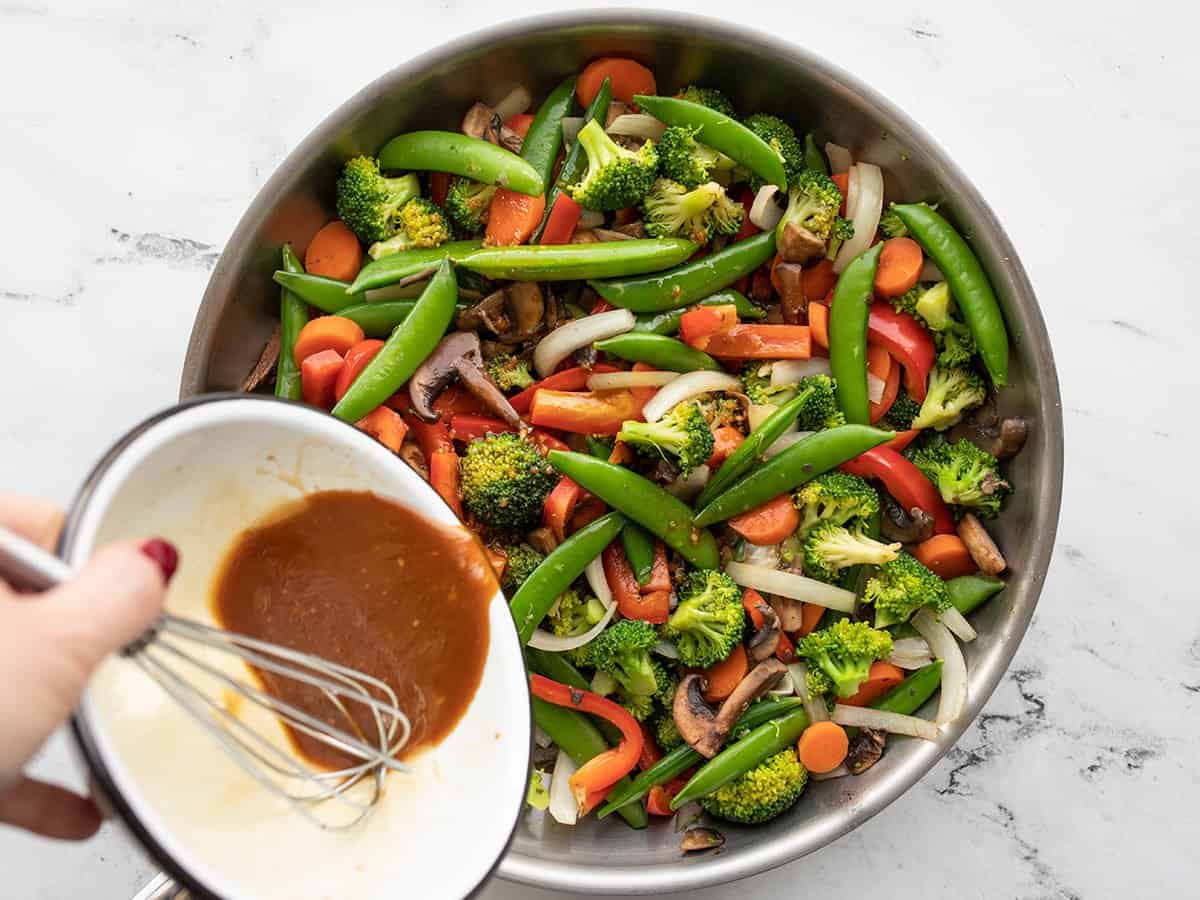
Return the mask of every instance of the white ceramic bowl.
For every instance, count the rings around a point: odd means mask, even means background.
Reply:
[[[347,832],[323,831],[291,812],[283,802],[256,785],[159,688],[125,659],[110,659],[91,683],[75,719],[76,735],[104,795],[154,856],[196,895],[241,900],[466,896],[488,877],[507,846],[523,804],[531,736],[530,704],[522,657],[505,598],[498,590],[490,602],[488,654],[480,687],[459,724],[441,744],[410,759],[411,774],[390,774],[382,801],[365,823]],[[152,418],[122,439],[92,473],[72,510],[60,550],[68,564],[81,565],[95,547],[116,539],[161,534],[180,548],[181,564],[169,590],[169,611],[211,623],[210,582],[230,544],[241,531],[283,503],[322,489],[368,490],[390,498],[444,526],[460,527],[451,512],[421,478],[390,452],[354,428],[309,407],[261,397],[229,395],[196,399]]]

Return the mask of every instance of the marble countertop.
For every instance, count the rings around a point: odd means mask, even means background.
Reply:
[[[1001,687],[956,748],[919,785],[868,824],[818,854],[740,884],[691,893],[691,898],[792,895],[801,882],[871,892],[886,881],[888,897],[1105,897],[1162,895],[1196,872],[1200,789],[1192,761],[1200,740],[1200,606],[1169,572],[1200,536],[1194,511],[1171,473],[1190,470],[1198,420],[1178,414],[1180,400],[1200,386],[1193,359],[1200,315],[1184,274],[1194,265],[1200,149],[1200,69],[1194,59],[1195,14],[1164,2],[1092,6],[1084,17],[1068,5],[1016,0],[994,8],[943,0],[874,0],[801,15],[793,3],[760,0],[755,21],[853,71],[914,115],[972,178],[1006,226],[1038,291],[1055,347],[1065,407],[1068,463],[1058,547],[1034,623]],[[456,32],[503,20],[501,7],[476,0],[438,0],[403,14],[404,4],[328,4],[310,0],[172,4],[123,0],[78,3],[0,0],[0,192],[6,199],[0,258],[0,382],[6,385],[0,431],[0,485],[68,500],[100,448],[137,419],[173,401],[190,324],[210,270],[245,205],[288,150],[345,97],[394,64]],[[89,844],[63,846],[0,829],[1,895],[35,900],[130,897],[154,870],[140,852],[111,824]],[[82,784],[65,739],[50,743],[34,768]],[[549,895],[496,882],[484,892],[488,900]],[[722,3],[692,0],[686,8],[721,15]],[[556,9],[550,0],[530,0],[521,14]],[[397,30],[359,23],[404,18]]]

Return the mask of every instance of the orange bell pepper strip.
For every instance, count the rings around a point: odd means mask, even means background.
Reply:
[[[408,426],[399,414],[385,406],[380,406],[355,423],[356,427],[375,438],[394,453],[398,453],[408,430]]]
[[[658,392],[659,388],[653,387],[636,387],[630,389],[637,401],[642,407]],[[652,371],[657,371],[654,366],[643,362],[635,362],[631,370],[637,372]]]
[[[653,624],[663,624],[668,620],[670,612],[669,606],[670,598],[670,590],[648,592],[640,595],[634,602],[629,618],[635,618]]]
[[[564,541],[568,524],[578,504],[587,494],[577,483],[564,475],[547,496],[543,505],[543,525],[550,529],[560,543]]]
[[[806,359],[811,357],[812,344],[809,326],[801,325],[761,324],[738,324],[727,330],[707,335],[689,344],[718,359]]]
[[[534,396],[530,411],[530,419],[534,425],[572,433],[589,434],[617,434],[625,421],[641,417],[641,405],[630,390],[622,390],[598,392],[582,391],[564,391],[539,389]]]
[[[621,371],[617,366],[598,362],[593,368],[574,367],[557,372],[523,390],[510,399],[510,403],[519,414],[529,413],[534,395],[539,389],[546,389],[562,391],[584,391],[590,374]]]
[[[489,206],[489,213],[483,246],[516,246],[526,242],[540,223],[545,209],[545,195],[531,196],[498,187]]]
[[[726,331],[738,324],[737,307],[732,304],[715,306],[698,306],[684,313],[680,320],[680,339],[685,343],[692,345],[703,338],[715,333]]]
[[[593,496],[587,496],[578,506],[568,522],[567,533],[571,534],[603,515],[609,510],[604,502]]]
[[[443,416],[458,414],[486,415],[490,411],[477,396],[469,391],[462,384],[452,384],[441,392],[432,403],[433,409]],[[408,391],[404,388],[403,395],[408,398]]]
[[[622,736],[617,746],[599,754],[580,767],[568,781],[580,812],[584,812],[591,796],[607,788],[634,769],[642,752],[644,740],[639,724],[630,713],[617,704],[592,692],[568,686],[534,673],[530,678],[531,693],[543,701],[599,717],[610,722],[620,730]]]
[[[823,303],[810,302],[808,309],[808,318],[813,344],[828,351],[829,343],[828,331],[829,313],[829,307]]]
[[[759,609],[760,605],[768,605],[763,597],[757,591],[748,588],[743,591],[743,605],[755,629],[761,628],[765,620],[763,613]],[[774,654],[781,662],[788,663],[794,661],[795,651],[794,646],[787,634],[781,631],[779,643]]]
[[[670,803],[683,788],[694,773],[694,769],[690,769],[664,784],[653,786],[647,796],[646,807],[647,811],[650,815],[670,817],[675,815],[675,811],[670,808]]]
[[[802,636],[806,636],[816,629],[825,612],[825,608],[817,604],[804,602],[801,607],[801,627],[798,633]]]

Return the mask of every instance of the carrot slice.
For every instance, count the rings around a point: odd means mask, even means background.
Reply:
[[[835,173],[830,176],[839,190],[842,196],[842,200],[839,211],[840,216],[846,217],[847,209],[846,198],[848,193],[849,173]]]
[[[889,690],[904,680],[905,674],[899,667],[885,661],[877,661],[872,663],[868,676],[860,685],[858,691],[849,698],[839,699],[839,703],[854,706],[867,706],[884,695]]]
[[[353,281],[361,268],[362,250],[357,237],[341,220],[334,220],[322,227],[311,240],[306,251],[304,264],[308,273],[345,281]]]
[[[822,258],[818,263],[801,271],[801,287],[806,300],[811,303],[819,303],[833,290],[838,276],[834,273],[832,260]]]
[[[810,302],[808,308],[808,319],[812,343],[827,350],[829,346],[828,326],[829,318],[829,307],[822,303]]]
[[[527,241],[541,221],[545,207],[545,195],[534,197],[499,187],[493,196],[489,209],[489,215],[484,242],[484,246],[517,246]]]
[[[408,428],[400,415],[386,406],[379,406],[366,416],[355,423],[357,427],[376,439],[394,453],[398,453],[401,447]]]
[[[713,470],[724,462],[745,439],[745,435],[739,430],[731,426],[721,426],[714,430],[714,448],[706,464]]]
[[[748,659],[744,646],[738,643],[726,659],[711,666],[702,672],[707,684],[703,697],[710,702],[714,702],[722,700],[729,696],[747,673],[749,669]]]
[[[800,761],[811,773],[820,774],[830,772],[843,763],[848,753],[848,736],[841,726],[831,721],[823,721],[810,724],[800,736],[797,746]]]
[[[883,299],[901,296],[917,284],[923,264],[923,255],[920,245],[909,237],[896,237],[884,241],[878,264],[875,282],[875,295]]]
[[[578,76],[576,84],[576,96],[581,106],[586,107],[591,104],[606,78],[609,79],[613,99],[631,104],[636,94],[657,94],[657,86],[653,72],[645,66],[633,60],[619,57],[606,57],[591,61]]]
[[[350,319],[333,315],[317,317],[311,320],[303,327],[297,337],[293,352],[295,362],[301,366],[307,357],[324,350],[331,349],[342,357],[356,344],[364,340],[365,336],[361,327]]]
[[[977,572],[977,567],[965,544],[957,534],[938,534],[914,546],[913,554],[921,563],[943,579],[949,579]]]
[[[757,507],[730,519],[729,525],[751,543],[762,546],[767,546],[779,543],[793,533],[800,526],[800,517],[789,493],[781,495]]]
[[[301,363],[301,377],[302,397],[306,403],[327,409],[331,409],[335,401],[334,389],[339,374],[344,365],[344,359],[334,349],[325,349],[307,356]]]

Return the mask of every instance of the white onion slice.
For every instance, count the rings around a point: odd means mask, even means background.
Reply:
[[[745,540],[742,545],[743,551],[741,555],[741,561],[748,565],[774,569],[778,567],[780,562],[780,544],[764,545],[757,545]]]
[[[603,566],[602,555],[599,554],[589,562],[584,571],[585,578],[593,593],[607,610],[614,605],[614,598]]]
[[[678,404],[703,394],[717,391],[740,390],[741,386],[740,380],[734,376],[721,372],[702,370],[683,374],[664,387],[644,405],[643,415],[646,422],[656,422]],[[633,314],[629,312],[629,319],[633,321]],[[602,316],[612,314],[602,312]]]
[[[551,779],[550,796],[548,810],[552,818],[560,824],[574,826],[578,818],[578,805],[570,786],[570,779],[578,768],[565,751],[560,748],[556,760]]]
[[[874,238],[882,212],[884,188],[882,172],[879,167],[869,163],[858,163],[853,170],[857,175],[857,187],[854,207],[847,206],[847,211],[854,228],[854,235],[843,244],[834,262],[834,271],[839,274],[856,257],[869,247]]]
[[[658,141],[666,129],[666,124],[648,114],[639,114],[628,113],[617,116],[606,129],[609,134]]]
[[[756,429],[779,408],[773,404],[749,404],[747,412],[747,417],[748,425],[751,431]],[[795,428],[795,422],[789,428],[790,430]]]
[[[848,172],[853,164],[853,158],[849,149],[831,142],[827,142],[824,149],[829,162],[831,172],[837,174]]]
[[[540,748],[548,748],[553,742],[552,738],[542,729],[534,723],[533,732],[533,738],[536,745]]]
[[[938,614],[939,621],[949,629],[953,635],[964,643],[968,643],[976,639],[977,633],[960,611],[952,606]]]
[[[823,582],[790,572],[769,569],[731,561],[726,565],[726,572],[740,585],[760,591],[779,595],[848,613],[854,612],[857,598],[853,592]]]
[[[627,309],[616,309],[578,319],[560,327],[551,332],[538,343],[533,355],[534,365],[540,376],[544,378],[553,373],[558,364],[576,350],[588,346],[597,341],[624,333],[632,329],[636,323],[635,315]]]
[[[603,213],[596,211],[584,209],[581,214],[576,226],[577,230],[589,230],[597,228],[603,225],[605,221],[605,217]]]
[[[561,121],[563,140],[566,145],[570,145],[575,143],[579,132],[585,123],[584,117],[564,117]]]
[[[796,694],[800,699],[811,723],[823,721],[829,719],[827,707],[823,699],[813,697],[808,689],[807,677],[808,671],[806,663],[798,662],[787,665],[796,689]]]
[[[524,113],[529,109],[532,103],[532,97],[530,93],[524,86],[519,85],[514,88],[502,99],[497,103],[493,105],[493,109],[502,122],[507,120],[513,116]]]
[[[950,631],[936,618],[936,614],[926,606],[913,617],[912,624],[926,639],[933,655],[942,659],[943,664],[939,703],[936,721],[941,725],[953,722],[962,711],[966,700],[966,664],[960,648]]]
[[[913,670],[921,668],[931,663],[933,659],[928,643],[922,638],[918,637],[896,639],[893,644],[893,650],[887,661],[905,670]]]
[[[700,465],[693,469],[686,477],[680,476],[665,487],[666,491],[679,499],[690,503],[703,489],[707,484],[711,473],[708,465]]]
[[[887,657],[886,661],[891,664],[901,669],[908,671],[913,671],[921,669],[930,664],[934,661],[932,656],[928,655],[906,655],[894,653]]]
[[[782,360],[774,362],[771,367],[770,384],[776,386],[798,383],[802,378],[814,375],[833,375],[828,357],[813,357],[808,359],[796,360]]]
[[[595,373],[588,378],[587,385],[589,390],[597,391],[644,387],[661,387],[679,377],[679,373],[662,371],[622,371],[616,372]]]
[[[776,685],[768,690],[768,693],[775,696],[791,696],[796,693],[796,687],[790,670],[780,680]]]
[[[797,443],[812,435],[815,432],[805,431],[794,431],[789,433],[785,433],[779,438],[766,450],[764,455],[768,458],[775,456]]]
[[[775,228],[783,216],[785,211],[774,199],[778,191],[777,185],[767,184],[758,190],[749,213],[749,220],[760,229],[764,231],[769,231]]]
[[[925,719],[867,707],[858,707],[836,704],[831,719],[840,725],[884,730],[889,733],[898,734],[934,741],[940,737],[940,731],[936,724]]]
[[[600,620],[587,631],[577,636],[558,636],[539,628],[534,631],[528,642],[528,646],[550,652],[565,652],[585,645],[599,635],[612,619],[617,609],[603,569],[602,557],[598,554],[587,566],[584,573],[589,586],[606,610]]]
[[[857,165],[852,165],[847,173],[847,189],[844,197],[847,216],[852,215],[856,207],[859,183],[859,179]]]
[[[850,775],[849,771],[845,765],[841,763],[837,768],[825,773],[816,773],[810,772],[810,778],[814,781],[823,781],[836,779]]]
[[[877,404],[881,403],[885,389],[885,382],[869,372],[867,376],[868,395],[871,402]]]
[[[675,660],[679,659],[679,651],[675,645],[661,639],[652,649],[652,652],[665,658]]]
[[[931,258],[926,257],[921,270],[918,280],[921,282],[941,282],[945,280],[944,275]]]

